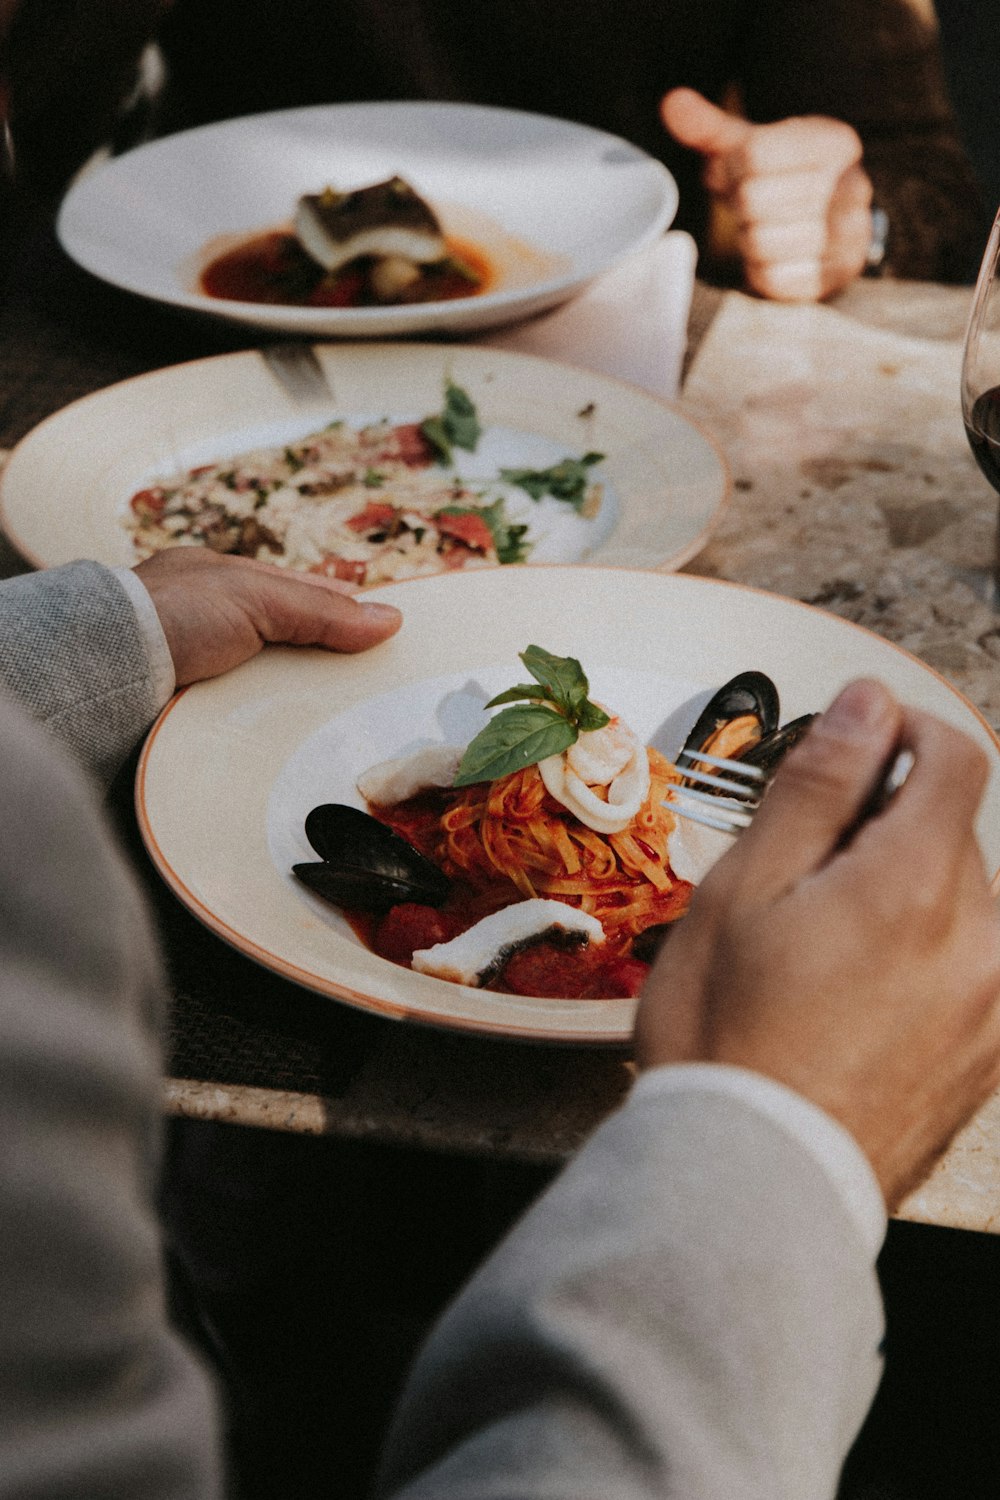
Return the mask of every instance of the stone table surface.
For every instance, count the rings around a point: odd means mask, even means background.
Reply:
[[[958,406],[958,375],[969,290],[880,280],[860,283],[825,307],[783,307],[696,284],[682,406],[714,435],[732,470],[732,496],[711,540],[685,571],[749,584],[818,605],[900,643],[952,681],[996,728],[1000,725],[1000,616],[985,602],[984,577],[995,547],[996,501],[969,455]],[[111,807],[158,917],[174,995],[166,1108],[180,1115],[557,1166],[626,1093],[633,1073],[626,1051],[528,1045],[432,1031],[363,1014],[296,988],[224,946],[182,909],[153,873],[135,829],[128,769],[111,797]],[[25,295],[0,315],[0,445],[8,447],[47,413],[95,388],[164,364],[253,344],[254,333],[181,321],[93,282],[49,245],[36,259]],[[903,1206],[902,1217],[956,1227],[1000,1231],[1000,1098],[994,1098],[959,1138],[925,1185]],[[0,573],[18,570],[10,549],[0,553]]]

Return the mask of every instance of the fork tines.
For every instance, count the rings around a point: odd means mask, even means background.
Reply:
[[[677,757],[677,767],[684,774],[686,782],[695,782],[712,790],[702,792],[687,784],[673,787],[668,805],[679,816],[725,832],[735,834],[748,826],[761,800],[768,775],[758,767],[697,750],[682,750]],[[706,765],[726,774],[718,775],[705,769]]]

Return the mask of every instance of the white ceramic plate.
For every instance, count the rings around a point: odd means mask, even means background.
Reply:
[[[1000,743],[973,707],[943,679],[906,652],[859,627],[802,604],[719,581],[634,571],[577,567],[493,571],[398,583],[372,593],[401,607],[405,624],[394,639],[362,656],[336,657],[316,651],[269,650],[239,671],[188,690],[171,702],[150,733],[137,773],[137,809],[143,836],[160,873],[183,902],[214,932],[267,967],[313,990],[387,1016],[501,1036],[565,1042],[622,1043],[630,1036],[635,1002],[546,1000],[480,991],[409,971],[375,956],[359,942],[336,911],[302,888],[288,871],[293,862],[315,858],[301,828],[308,809],[322,801],[361,803],[353,784],[358,770],[431,741],[465,744],[482,722],[482,705],[496,692],[524,678],[518,655],[529,643],[581,659],[595,697],[623,713],[644,738],[673,754],[709,693],[738,671],[753,666],[769,673],[780,689],[783,721],[825,706],[844,682],[860,674],[881,677],[905,700],[936,713],[971,734],[986,750],[993,769],[978,828],[989,873],[1000,870]]]
[[[306,410],[296,406],[254,350],[163,369],[104,389],[59,411],[31,431],[14,450],[0,480],[0,525],[24,556],[37,566],[51,566],[83,556],[114,565],[134,563],[133,539],[121,520],[135,491],[192,466],[228,458],[259,446],[292,442],[337,416],[356,422],[386,416],[410,421],[440,410],[447,377],[470,393],[486,430],[474,455],[458,453],[458,467],[465,476],[496,474],[499,467],[543,467],[590,450],[607,455],[594,474],[605,487],[598,515],[583,521],[564,503],[547,497],[538,505],[520,491],[506,506],[520,504],[535,541],[531,561],[566,562],[586,558],[623,566],[679,566],[703,546],[728,497],[729,476],[725,463],[711,441],[681,412],[641,390],[616,380],[531,356],[466,346],[362,343],[316,346],[334,401]]]
[[[380,337],[431,331],[472,331],[498,325],[552,306],[665,231],[677,210],[677,184],[662,165],[616,136],[548,117],[487,107],[447,104],[383,103],[323,106],[252,116],[198,128],[145,145],[83,175],[66,195],[56,229],[65,251],[86,270],[117,286],[161,302],[262,328],[327,337]],[[198,278],[207,260],[241,239],[289,223],[298,197],[330,184],[339,190],[370,184],[395,174],[403,176],[438,210],[446,230],[480,242],[501,273],[495,289],[477,297],[414,307],[314,309],[222,301],[198,291]]]

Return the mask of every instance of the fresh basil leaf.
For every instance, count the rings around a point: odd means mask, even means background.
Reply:
[[[460,387],[448,380],[445,392],[445,409],[443,415],[443,422],[451,442],[456,446],[468,451],[474,451],[481,433],[481,429],[475,406],[468,394]]]
[[[450,463],[452,458],[452,448],[441,414],[425,418],[420,424],[420,431],[435,453],[440,464],[446,465]]]
[[[454,446],[473,452],[477,444],[481,431],[475,406],[466,392],[451,381],[447,381],[445,388],[445,402],[443,411],[429,416],[420,423],[420,431],[436,453],[439,463],[447,464],[452,461]]]
[[[592,731],[603,727],[610,722],[610,717],[606,712],[587,699],[581,706],[577,714],[577,721],[580,731]]]
[[[536,501],[549,494],[572,505],[579,512],[585,504],[588,481],[588,468],[603,460],[604,454],[589,452],[580,458],[568,457],[546,470],[507,468],[500,469],[500,478],[524,490]]]
[[[507,519],[503,496],[500,496],[496,501],[480,510],[491,531],[499,562],[503,564],[513,564],[525,561],[531,549],[531,543],[525,540],[528,529],[528,525],[512,523]]]
[[[567,748],[578,738],[577,730],[566,718],[543,706],[534,704],[504,709],[494,717],[466,748],[453,783],[457,787],[497,779],[536,763]]]
[[[556,656],[535,645],[530,645],[520,654],[520,658],[531,674],[546,690],[546,695],[570,714],[575,714],[582,703],[586,700],[589,688],[588,680],[578,660]]]
[[[537,702],[543,701],[546,696],[545,690],[535,684],[520,684],[506,690],[490,700],[485,706],[486,710],[505,703],[527,699]]]

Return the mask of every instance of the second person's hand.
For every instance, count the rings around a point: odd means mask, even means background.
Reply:
[[[704,178],[706,189],[726,207],[736,223],[737,243],[748,288],[765,297],[781,301],[819,300],[842,288],[863,271],[871,241],[872,184],[861,163],[862,145],[857,133],[845,122],[822,116],[792,118],[757,126],[726,112],[690,88],[678,88],[665,95],[660,109],[666,129],[682,144],[701,152],[705,159]]]

